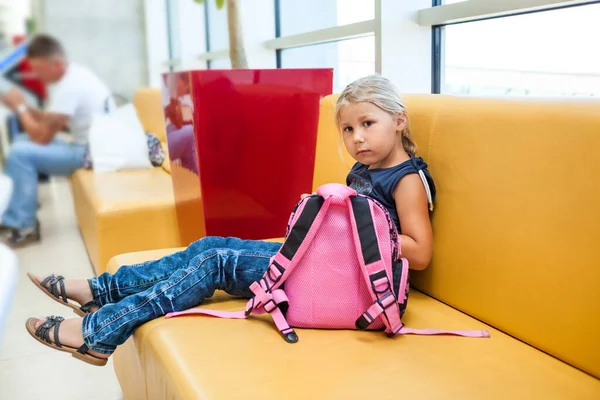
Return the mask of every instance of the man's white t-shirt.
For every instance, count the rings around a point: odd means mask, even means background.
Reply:
[[[114,109],[114,102],[109,89],[90,69],[73,63],[69,63],[65,74],[59,82],[49,86],[49,105],[46,111],[50,113],[55,113],[69,116],[68,128],[72,135],[74,143],[85,145],[88,143],[89,131],[93,114],[106,112],[106,106],[110,110]]]

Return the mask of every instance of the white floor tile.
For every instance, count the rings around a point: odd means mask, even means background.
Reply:
[[[68,354],[52,350],[36,342],[25,330],[24,323],[29,316],[38,317],[48,315],[62,315],[68,318],[75,316],[69,309],[54,302],[38,290],[26,277],[27,272],[43,275],[54,273],[70,278],[87,278],[94,274],[77,226],[69,184],[66,179],[54,179],[51,183],[41,185],[39,197],[42,206],[38,214],[42,229],[42,242],[17,251],[20,266],[19,281],[0,351],[0,399],[27,400],[38,398],[63,400],[78,399],[118,400],[123,397],[111,363],[104,367],[93,367],[73,358]]]
[[[34,356],[18,358],[4,361],[0,361],[0,399],[17,399],[96,400],[115,400],[123,398],[119,386],[116,382],[111,362],[104,367],[97,367],[86,364],[73,358],[65,353],[54,352],[38,354]]]

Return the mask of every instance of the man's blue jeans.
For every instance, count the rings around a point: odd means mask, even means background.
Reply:
[[[6,226],[19,229],[34,227],[36,223],[36,214],[38,202],[38,173],[54,176],[69,176],[77,169],[83,167],[86,146],[73,144],[59,140],[55,140],[46,145],[37,144],[28,139],[24,134],[20,137],[16,138],[9,151],[4,172],[13,180],[13,193],[7,209],[3,215],[0,222]]]
[[[93,296],[100,309],[84,317],[82,329],[85,343],[91,350],[105,354],[111,354],[117,346],[125,342],[139,326],[146,322],[175,311],[182,311],[197,305],[207,298],[212,296],[216,289],[224,290],[232,296],[251,297],[250,284],[260,279],[268,267],[270,258],[279,250],[282,244],[259,241],[251,241],[234,238],[207,237],[191,244],[186,250],[156,260],[130,266],[122,266],[115,274],[105,273],[89,280]]]

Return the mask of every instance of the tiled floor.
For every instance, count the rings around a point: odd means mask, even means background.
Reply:
[[[42,229],[42,242],[17,251],[20,267],[19,282],[0,352],[0,400],[29,400],[33,399],[58,400],[115,400],[122,399],[121,391],[110,360],[106,367],[94,367],[77,360],[67,354],[52,350],[38,343],[29,336],[24,327],[24,322],[29,316],[62,315],[69,317],[75,316],[70,310],[52,301],[31,284],[25,275],[29,271],[39,274],[59,273],[69,278],[86,278],[92,275],[92,268],[79,232],[74,214],[71,193],[66,179],[58,179],[49,184],[42,184],[39,197],[42,205],[39,213]]]

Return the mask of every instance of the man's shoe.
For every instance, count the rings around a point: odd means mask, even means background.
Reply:
[[[13,249],[16,249],[24,247],[30,244],[39,242],[41,240],[40,229],[40,225],[37,221],[35,228],[17,229],[12,229],[11,235],[5,240],[5,244]]]

